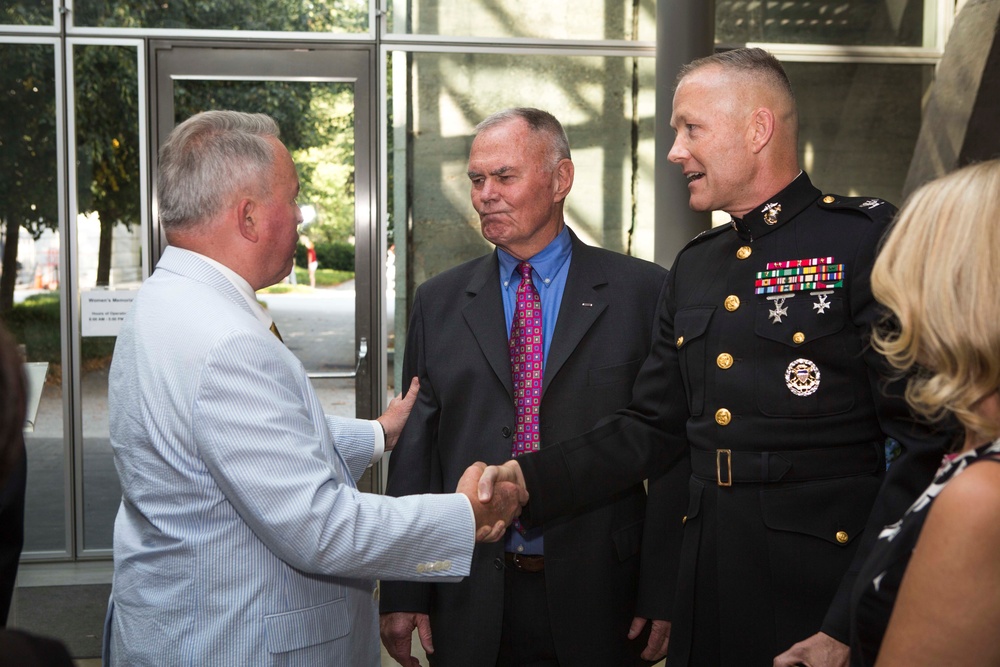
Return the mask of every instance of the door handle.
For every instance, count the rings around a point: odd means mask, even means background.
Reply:
[[[368,345],[366,337],[361,337],[358,345],[356,366],[353,371],[341,372],[308,372],[307,377],[315,379],[352,379],[357,377],[360,371],[361,366],[368,353]]]

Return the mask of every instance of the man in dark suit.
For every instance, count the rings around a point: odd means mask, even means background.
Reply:
[[[522,522],[540,526],[641,476],[664,459],[687,452],[692,468],[679,571],[654,557],[667,546],[659,527],[673,519],[659,517],[669,485],[651,482],[643,554],[643,590],[663,590],[661,608],[650,616],[672,622],[667,664],[674,667],[840,666],[848,660],[846,598],[853,573],[882,526],[898,519],[931,478],[943,451],[944,433],[932,438],[911,416],[896,386],[886,386],[884,361],[867,345],[867,336],[884,313],[871,294],[869,276],[879,241],[895,209],[883,199],[826,194],[814,187],[797,162],[797,105],[781,63],[762,49],[727,50],[683,67],[674,96],[671,123],[677,134],[668,157],[683,169],[693,210],[726,211],[733,221],[699,235],[681,250],[670,273],[652,349],[638,376],[630,407],[587,435],[546,448],[483,474],[480,491],[493,477],[520,476],[530,495]],[[887,438],[901,445],[901,453],[886,471]]]
[[[470,154],[468,171],[484,237],[498,250],[440,274],[420,286],[415,295],[405,351],[404,376],[419,376],[420,394],[389,463],[389,495],[439,492],[449,487],[471,461],[504,462],[516,451],[529,451],[582,432],[629,402],[634,377],[649,349],[656,305],[667,271],[656,265],[584,244],[564,224],[563,206],[575,174],[565,133],[558,121],[547,112],[520,108],[497,113],[480,123]],[[604,504],[590,506],[541,530],[511,531],[501,544],[477,547],[470,577],[450,590],[442,586],[383,582],[381,636],[390,654],[405,667],[419,664],[409,651],[415,627],[433,666],[486,667],[517,665],[597,667],[637,665],[647,637],[629,631],[637,606],[637,584],[645,500],[643,484],[634,482]],[[517,408],[531,381],[521,375],[516,346],[523,321],[517,299],[527,290],[537,292],[542,315],[535,338],[544,343],[537,374],[535,404]],[[684,483],[670,485],[680,490],[672,525],[680,532]],[[678,468],[677,483],[688,474]]]

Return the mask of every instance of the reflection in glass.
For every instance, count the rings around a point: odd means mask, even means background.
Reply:
[[[105,2],[76,2],[73,19],[76,26],[147,28],[302,32],[363,33],[368,31],[368,0],[317,0],[313,3],[297,0],[168,0],[137,2],[126,0],[109,0]]]
[[[24,552],[66,550],[65,481],[65,453],[60,314],[60,234],[58,212],[55,53],[52,45],[0,44],[0,88],[4,93],[4,109],[0,116],[0,219],[2,226],[0,277],[0,317],[21,345],[35,381],[42,383],[37,414],[31,430],[25,433],[28,467]]]
[[[26,26],[52,25],[53,19],[53,0],[22,0],[20,1],[11,1],[0,4],[0,24]]]
[[[796,93],[799,109],[800,129],[799,142],[802,165],[817,186],[825,191],[848,196],[876,196],[901,206],[902,191],[921,123],[922,100],[933,78],[933,65],[911,65],[836,63],[783,63]]]
[[[73,50],[78,209],[75,217],[77,256],[75,267],[80,293],[80,406],[83,429],[83,550],[112,548],[113,522],[122,495],[110,447],[107,406],[108,376],[117,328],[114,318],[125,310],[128,300],[141,283],[141,240],[137,55],[135,47],[101,45],[75,46]]]
[[[630,40],[653,41],[656,37],[656,0],[545,0],[511,0],[501,3],[494,0],[392,0],[389,18],[389,31],[394,33],[470,37],[592,40]]]
[[[741,44],[750,42],[884,46],[923,46],[925,0],[902,0],[897,2],[866,0],[841,0],[837,2],[824,2],[812,0],[765,0],[757,2],[748,2],[740,0],[717,0],[716,5],[716,42],[724,44]]]

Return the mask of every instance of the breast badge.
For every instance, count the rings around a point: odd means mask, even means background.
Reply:
[[[809,396],[817,391],[820,384],[821,374],[819,369],[815,363],[807,359],[799,358],[790,363],[785,373],[786,386],[795,395],[801,397]]]

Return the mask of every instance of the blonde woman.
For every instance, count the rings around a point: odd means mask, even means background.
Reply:
[[[966,431],[959,452],[946,456],[933,483],[898,522],[885,528],[859,577],[853,595],[852,664],[885,666],[1000,665],[1000,410],[1000,219],[1000,159],[960,169],[917,190],[899,213],[872,272],[873,293],[895,316],[896,325],[875,334],[874,345],[897,370],[913,374],[907,387],[907,401],[916,412],[936,422],[955,416]]]

